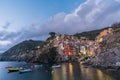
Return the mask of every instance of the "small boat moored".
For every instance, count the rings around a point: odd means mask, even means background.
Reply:
[[[10,67],[12,68],[7,68],[9,72],[15,72],[20,70],[22,68],[14,68]]]
[[[60,65],[55,65],[57,66],[52,66],[52,68],[60,68],[62,66]]]
[[[34,65],[35,68],[43,67],[43,65]]]
[[[18,71],[21,73],[32,72],[32,70],[30,69],[22,69]]]

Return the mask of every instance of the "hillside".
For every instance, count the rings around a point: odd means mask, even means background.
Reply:
[[[74,34],[74,36],[79,37],[77,38],[84,37],[85,37],[91,40],[95,40],[95,39],[99,34],[100,32],[110,27],[106,27],[106,28],[95,30],[85,32],[79,33]]]
[[[35,50],[40,47],[37,47],[43,45],[44,42],[42,41],[35,41],[31,40],[27,40],[25,41],[24,41],[14,46],[5,52],[0,56],[2,56],[1,60],[19,60],[17,61],[21,60],[19,61],[24,60],[26,59],[24,57],[26,56],[27,58],[27,54],[28,55],[32,57],[33,55],[34,57],[36,53]],[[30,54],[29,52],[31,52],[32,51],[34,52]]]

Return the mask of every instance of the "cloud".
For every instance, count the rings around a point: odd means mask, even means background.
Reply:
[[[11,30],[10,27],[10,23],[7,22],[5,25],[0,25],[0,53],[1,53],[9,48],[14,45],[15,45],[15,43],[16,41],[17,40],[19,43],[19,41],[17,38],[16,40],[15,39],[16,38],[19,36],[19,31],[17,32],[16,30],[16,32]]]
[[[78,33],[86,31],[98,29],[110,26],[111,25],[116,22],[120,22],[120,0],[88,0],[82,4],[71,13],[69,14],[67,14],[63,12],[57,14],[51,17],[42,25],[38,24],[33,26],[30,26],[24,29],[21,36],[23,37],[21,38],[38,38],[40,39],[41,37],[45,39],[48,35],[48,33],[53,31],[57,33],[61,33],[70,34]]]
[[[85,31],[92,30],[105,27],[109,26],[114,23],[120,21],[120,4],[119,2],[120,0],[87,0],[86,2],[81,5],[76,9],[75,10],[75,11],[70,14],[60,13],[51,18],[48,22],[46,22],[44,26],[42,31],[46,32],[47,31],[56,31],[62,33],[66,33],[70,34],[70,33],[72,34],[77,32],[81,32]]]
[[[94,30],[92,29],[102,28],[110,25],[114,23],[115,22],[116,22],[120,21],[120,14],[118,14],[120,11],[120,4],[114,0],[88,0],[88,1],[78,7],[72,14],[68,14],[65,19],[67,23],[68,24],[72,23],[70,28],[75,25],[76,27],[75,31],[74,31],[75,33],[77,28],[77,30],[80,32],[88,30]]]
[[[112,24],[116,22],[120,22],[120,0],[88,0],[82,4],[75,9],[75,11],[69,14],[67,14],[63,12],[59,13],[54,16],[50,17],[43,25],[38,24],[36,25],[30,26],[22,30],[22,35],[21,33],[22,38],[29,38],[36,37],[47,36],[49,32],[53,31],[58,33],[59,31],[59,33],[72,34],[79,32],[87,31],[101,28],[110,26]]]
[[[12,43],[11,41],[7,41],[3,40],[5,41],[0,40],[0,46],[6,46]]]
[[[63,12],[61,12],[51,17],[43,24],[42,25],[38,23],[32,24],[29,26],[27,26],[18,31],[11,31],[7,30],[10,24],[11,23],[6,24],[2,29],[0,27],[0,40],[9,41],[7,42],[3,42],[7,44],[11,44],[10,42],[14,43],[11,45],[13,45],[23,40],[30,39],[44,39],[48,37],[48,33],[53,31],[57,33],[59,32],[60,33],[71,34],[78,33],[86,31],[93,30],[105,27],[107,27],[116,22],[120,22],[120,0],[85,0],[87,1],[83,3],[71,13],[67,14]]]

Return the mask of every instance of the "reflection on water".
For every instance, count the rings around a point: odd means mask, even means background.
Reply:
[[[111,71],[106,70],[102,71],[101,70],[86,66],[81,65],[78,63],[64,63],[66,64],[62,64],[62,68],[52,70],[54,71],[52,74],[53,80],[119,80],[119,76],[118,73],[115,73]],[[114,77],[115,74],[116,77]]]
[[[49,66],[44,65],[43,67],[37,68],[32,72],[23,74],[19,74],[18,72],[10,73],[8,73],[7,69],[4,68],[8,66],[18,67],[22,65],[26,65],[29,66],[29,64],[17,62],[0,62],[0,80],[120,80],[119,78],[120,74],[120,71],[103,70],[96,69],[88,66],[80,65],[80,63],[63,63],[61,64],[61,68],[57,68],[52,70],[53,69]]]

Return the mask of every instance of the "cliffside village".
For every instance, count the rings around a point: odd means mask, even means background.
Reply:
[[[74,36],[62,34],[56,34],[54,39],[50,40],[48,46],[52,46],[57,48],[57,52],[61,55],[61,57],[67,60],[68,56],[77,56],[75,55],[80,56],[84,57],[83,58],[88,57],[88,58],[94,55],[97,48],[99,48],[101,42],[104,42],[104,37],[107,35],[112,34],[112,28],[107,28],[109,29],[104,30],[98,35],[94,41],[93,40],[89,40],[89,39],[85,37],[81,37],[80,39]],[[81,58],[78,59],[80,62]]]
[[[119,51],[120,49],[120,28],[119,26],[120,24],[116,24],[116,25],[111,26],[111,28],[105,29],[99,33],[99,35],[94,39],[96,40],[91,40],[86,37],[77,37],[72,35],[58,34],[50,34],[51,35],[46,41],[42,42],[30,41],[25,41],[13,47],[7,51],[0,57],[0,60],[14,60],[18,61],[35,62],[48,63],[55,62],[59,62],[74,61],[87,62],[94,65],[107,65],[116,64],[116,62],[119,62],[120,65]],[[97,35],[98,31],[97,33],[94,33]],[[38,44],[39,43],[41,44]],[[118,66],[118,63],[117,64]]]

